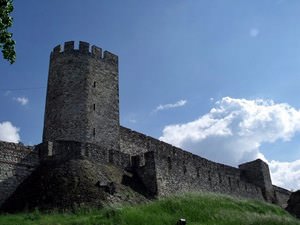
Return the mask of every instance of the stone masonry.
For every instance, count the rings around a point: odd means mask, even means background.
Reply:
[[[118,57],[106,51],[102,54],[102,49],[92,45],[91,51],[88,43],[84,42],[80,42],[78,51],[74,49],[74,41],[65,42],[63,52],[60,45],[55,47],[50,57],[50,61],[44,125],[43,141],[66,140],[70,140],[98,144],[107,148],[119,149],[119,99],[118,76]]]
[[[12,143],[0,142],[0,206],[17,188],[34,171],[45,162],[67,160],[86,159],[96,165],[111,165],[136,176],[138,181],[147,189],[147,196],[157,197],[170,195],[176,193],[202,191],[217,192],[242,197],[267,201],[285,207],[291,192],[282,188],[272,185],[268,165],[261,160],[257,160],[242,164],[238,168],[216,163],[153,138],[121,126],[119,120],[118,56],[106,51],[102,55],[102,49],[95,46],[90,47],[87,42],[79,42],[79,49],[75,49],[73,41],[65,42],[63,49],[60,45],[54,48],[51,53],[49,71],[43,135],[43,142],[36,146],[30,147]]]
[[[35,169],[39,164],[39,157],[36,151],[34,151],[33,147],[28,147],[17,144],[4,142],[0,142],[0,206],[14,191]]]

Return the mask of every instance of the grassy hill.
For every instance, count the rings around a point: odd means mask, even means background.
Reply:
[[[179,218],[185,218],[188,225],[282,225],[300,225],[300,220],[295,219],[282,209],[274,205],[268,204],[262,202],[250,200],[243,200],[223,195],[211,194],[186,194],[184,195],[171,197],[146,204],[132,207],[118,207],[106,209],[78,209],[73,212],[57,213],[59,212],[43,213],[36,211],[30,213],[10,214],[4,214],[0,215],[0,225],[94,225],[110,225],[114,224],[119,225],[175,225]]]

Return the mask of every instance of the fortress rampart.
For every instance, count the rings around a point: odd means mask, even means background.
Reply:
[[[39,158],[38,153],[34,151],[33,147],[30,147],[12,143],[4,142],[0,142],[0,206],[5,200],[7,198],[11,195],[20,184],[32,173],[39,164]]]
[[[244,197],[252,198],[269,201],[280,205],[284,207],[289,197],[290,192],[284,189],[272,185],[268,165],[261,160],[257,160],[243,164],[237,168],[214,162],[188,152],[161,141],[124,127],[120,127],[120,141],[121,151],[125,152],[129,154],[136,155],[134,158],[140,164],[137,170],[144,170],[144,167],[152,168],[151,176],[152,178],[154,173],[157,186],[155,190],[157,194],[162,196],[169,195],[173,193],[193,191],[210,191]],[[147,154],[150,151],[155,154]],[[148,178],[143,179],[148,181]]]
[[[137,148],[142,152],[153,151],[155,154],[146,154],[138,155],[136,160],[143,163],[140,164],[139,168],[143,168],[143,166],[151,163],[155,165],[155,173],[157,185],[157,194],[162,196],[169,195],[172,193],[198,191],[211,191],[245,197],[260,199],[264,199],[262,192],[263,185],[259,186],[254,184],[254,180],[247,180],[245,176],[244,178],[240,169],[222,164],[216,163],[158,140],[139,133],[123,127],[121,127],[121,151],[134,152]],[[146,159],[140,159],[144,157]]]
[[[0,184],[1,195],[0,193],[1,204],[6,198],[10,196],[20,183],[34,171],[39,164],[46,160],[55,160],[86,159],[99,164],[110,164],[137,175],[152,196],[167,196],[176,193],[204,191],[220,193],[272,202],[285,207],[290,194],[288,190],[272,185],[272,190],[266,191],[264,184],[265,180],[263,178],[260,183],[255,176],[251,177],[245,175],[248,168],[244,165],[239,166],[241,169],[214,162],[185,151],[181,149],[134,131],[122,127],[121,135],[128,131],[127,135],[134,133],[134,137],[138,137],[148,140],[146,145],[150,148],[139,154],[129,154],[116,150],[104,148],[94,144],[71,141],[67,141],[45,142],[33,148],[10,143],[0,142],[0,175],[3,180]],[[127,139],[128,143],[132,142],[131,147],[142,140]],[[264,164],[260,159],[249,163],[252,165],[257,163]],[[264,175],[258,169],[256,175]]]
[[[36,146],[30,147],[12,143],[0,142],[0,206],[8,197],[12,195],[22,182],[24,183],[30,174],[49,162],[66,162],[70,160],[87,160],[95,165],[109,165],[130,175],[133,181],[147,190],[147,196],[156,197],[167,196],[175,193],[205,191],[214,192],[261,200],[274,203],[284,207],[291,193],[285,189],[272,185],[269,169],[267,164],[260,159],[242,164],[237,168],[214,162],[148,136],[121,126],[119,120],[118,56],[106,51],[102,55],[102,49],[84,42],[79,42],[79,48],[75,50],[74,41],[65,42],[63,49],[60,45],[51,51],[44,124],[43,142]],[[75,202],[77,197],[72,195]]]

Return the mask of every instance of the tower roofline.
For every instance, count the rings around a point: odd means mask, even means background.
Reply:
[[[63,54],[74,54],[74,53],[78,54],[88,55],[96,59],[103,60],[104,62],[116,65],[118,64],[118,56],[110,52],[105,50],[103,53],[102,48],[99,47],[94,45],[90,46],[89,42],[79,41],[79,49],[75,48],[75,42],[73,41],[67,41],[62,45],[58,45],[54,47],[51,53],[51,59],[54,59],[59,56]]]

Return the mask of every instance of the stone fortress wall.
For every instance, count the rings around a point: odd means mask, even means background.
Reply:
[[[216,163],[153,138],[126,128],[119,125],[118,57],[106,51],[102,54],[102,49],[95,46],[90,47],[87,42],[79,42],[79,49],[74,49],[74,42],[65,42],[63,51],[60,45],[54,48],[50,57],[50,62],[43,137],[43,143],[33,147],[28,147],[12,143],[0,142],[0,205],[12,194],[19,184],[46,160],[88,159],[98,164],[111,164],[137,176],[152,196],[165,196],[176,193],[196,191],[209,191],[262,200],[278,204],[284,207],[290,195],[288,190],[272,185],[268,165],[261,160],[257,160],[243,164],[238,168]]]
[[[261,160],[257,160],[239,165],[239,168],[229,166],[211,161],[166,143],[124,127],[120,127],[120,141],[121,151],[134,155],[134,159],[139,166],[136,170],[144,170],[144,166],[148,170],[152,168],[154,170],[149,177],[153,177],[155,173],[156,191],[157,195],[162,196],[169,195],[173,193],[197,191],[208,191],[222,193],[237,196],[257,199],[275,203],[285,208],[291,192],[285,189],[272,185],[268,165]],[[145,176],[145,183],[147,179]]]
[[[52,142],[48,141],[34,147],[30,147],[12,143],[0,142],[0,176],[2,181],[0,184],[0,205],[17,188],[20,183],[36,169],[39,164],[46,160],[88,159],[96,163],[105,164],[112,164],[118,167],[136,174],[146,187],[151,195],[156,196],[167,196],[176,193],[204,191],[215,192],[220,193],[272,202],[285,207],[290,194],[288,190],[272,185],[272,190],[266,189],[265,183],[267,180],[270,185],[269,173],[267,178],[259,177],[264,175],[265,171],[261,171],[259,168],[267,165],[259,159],[252,162],[240,165],[240,169],[222,164],[216,163],[140,133],[136,132],[121,126],[120,139],[127,139],[127,148],[123,149],[125,143],[121,144],[121,151],[111,149],[107,149],[94,144],[71,141],[58,141]],[[137,152],[135,149],[144,146],[142,152]],[[126,153],[132,148],[133,154]],[[255,172],[251,171],[255,168]]]
[[[5,142],[0,142],[0,206],[15,190],[35,169],[39,164],[39,158],[38,154],[33,147],[23,146],[23,145]]]

